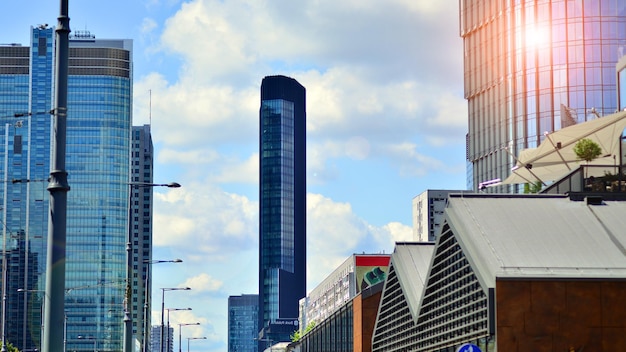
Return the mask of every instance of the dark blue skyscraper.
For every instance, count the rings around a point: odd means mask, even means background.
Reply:
[[[268,76],[263,79],[261,87],[260,130],[260,172],[259,277],[259,308],[260,350],[272,342],[289,341],[289,335],[297,329],[299,310],[299,299],[306,297],[306,97],[305,88],[294,79],[283,76]]]

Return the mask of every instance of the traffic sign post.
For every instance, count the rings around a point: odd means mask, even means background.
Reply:
[[[474,344],[468,343],[460,346],[456,351],[457,352],[482,352],[480,348]]]

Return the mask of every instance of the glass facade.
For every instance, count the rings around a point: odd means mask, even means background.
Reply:
[[[50,142],[53,60],[53,30],[49,28],[32,29],[31,46],[0,46],[0,144],[0,153],[2,185],[0,189],[3,244],[3,269],[4,275],[3,296],[7,296],[5,317],[7,324],[5,332],[7,341],[23,349],[40,348],[41,328],[45,282],[44,278],[47,248],[48,202],[47,179],[50,172]]]
[[[618,0],[583,1],[579,0],[518,0],[514,1],[492,0],[460,0],[460,29],[464,47],[465,96],[468,101],[469,129],[467,144],[467,156],[472,172],[468,182],[475,191],[479,183],[497,178],[505,179],[514,165],[515,157],[522,149],[535,147],[542,142],[544,132],[557,130],[570,124],[584,121],[615,112],[617,108],[616,78],[615,67],[618,61],[626,52],[626,3]]]
[[[118,351],[122,349],[124,297],[126,273],[126,246],[128,234],[129,178],[129,166],[132,100],[131,41],[97,41],[92,38],[73,38],[70,42],[66,160],[71,190],[68,194],[67,217],[67,247],[66,286],[67,350],[90,350],[93,346],[87,337],[95,338],[99,344],[98,349],[102,351]]]
[[[305,88],[293,79],[282,76],[264,77],[261,88],[260,129],[260,190],[259,307],[259,329],[270,335],[262,335],[262,341],[289,341],[289,333],[277,333],[278,328],[269,328],[280,321],[284,328],[285,319],[298,319],[299,307],[298,301],[306,295],[306,143]]]
[[[126,273],[126,240],[128,232],[129,168],[132,93],[131,42],[126,40],[112,40],[98,41],[89,36],[71,38],[68,86],[68,106],[66,152],[66,169],[71,190],[68,194],[67,214],[66,311],[66,338],[68,351],[92,351],[96,340],[100,351],[121,351],[124,284]],[[2,178],[2,201],[3,241],[7,262],[11,263],[7,271],[7,341],[23,350],[40,349],[41,318],[47,245],[48,203],[47,179],[50,173],[51,135],[54,83],[54,29],[46,26],[32,28],[30,46],[13,45],[0,47],[0,111]]]
[[[230,296],[228,299],[228,352],[240,352],[244,351],[251,352],[256,352],[258,347],[257,341],[258,337],[258,295],[243,295],[239,296]]]

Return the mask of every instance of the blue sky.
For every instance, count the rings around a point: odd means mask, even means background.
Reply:
[[[70,25],[73,31],[88,30],[98,38],[132,39],[134,47],[134,125],[151,122],[156,152],[155,182],[180,182],[184,187],[175,190],[155,189],[154,259],[182,258],[185,263],[154,265],[153,323],[160,323],[161,287],[191,286],[192,292],[166,292],[166,307],[193,307],[191,312],[171,312],[171,324],[200,321],[202,325],[184,327],[182,336],[207,336],[207,340],[192,341],[194,350],[227,351],[227,296],[257,292],[258,242],[258,118],[260,82],[265,75],[282,74],[295,78],[307,88],[308,291],[353,253],[392,252],[394,241],[411,240],[411,198],[427,189],[465,189],[465,136],[467,129],[467,106],[463,96],[463,47],[458,32],[458,2],[454,0],[343,0],[221,0],[145,0],[107,1],[69,0]],[[0,33],[0,43],[28,43],[30,25],[57,24],[59,1],[27,0],[3,2],[0,13],[3,29]]]

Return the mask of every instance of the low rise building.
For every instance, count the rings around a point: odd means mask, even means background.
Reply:
[[[622,303],[626,286],[626,198],[618,201],[615,195],[608,200],[593,196],[580,200],[562,195],[522,195],[450,194],[445,211],[441,234],[436,242],[426,277],[422,279],[418,270],[399,270],[399,260],[392,256],[388,277],[383,290],[372,341],[372,351],[454,351],[469,342],[481,351],[605,351],[626,350],[626,306]]]

